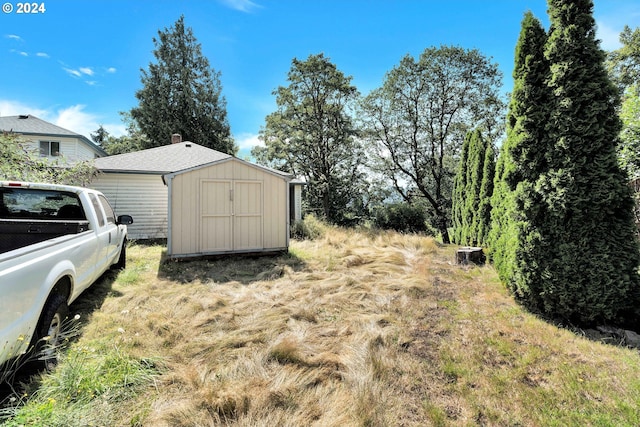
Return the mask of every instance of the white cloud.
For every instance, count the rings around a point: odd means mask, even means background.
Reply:
[[[6,38],[12,39],[18,41],[23,41],[23,40],[20,36],[13,34],[9,34],[5,36],[7,37]]]
[[[78,104],[57,111],[51,121],[53,123],[59,126],[90,138],[90,133],[98,129],[99,125],[96,115],[84,112],[85,105]]]
[[[261,7],[260,5],[250,0],[218,0],[223,4],[228,7],[242,12],[251,12],[256,9]]]
[[[26,105],[20,102],[8,100],[0,100],[0,116],[32,115],[43,119],[48,116],[48,112],[45,110]]]
[[[601,48],[607,51],[615,50],[621,47],[619,36],[622,31],[623,27],[616,29],[608,25],[601,21],[597,21],[597,38],[601,40]]]
[[[243,133],[238,135],[234,135],[234,139],[236,144],[240,150],[245,150],[249,151],[255,146],[264,146],[264,143],[258,139],[258,134]]]
[[[117,69],[114,67],[110,67],[107,69],[107,73],[116,73]]]
[[[80,69],[79,67],[79,72],[80,72],[89,76],[93,76],[94,75],[94,71],[89,67],[81,67]]]
[[[79,77],[78,78],[82,76],[82,74],[80,71],[68,68],[62,68],[70,75],[75,77]]]
[[[37,55],[35,56],[45,58],[50,58],[50,57],[47,53],[41,52],[39,52],[35,54]]]

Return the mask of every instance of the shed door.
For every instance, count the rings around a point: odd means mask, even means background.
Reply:
[[[232,220],[232,181],[217,181],[202,181],[200,198],[201,214],[200,241],[200,250],[203,252],[212,252],[233,250],[232,231],[233,227]]]
[[[262,182],[250,181],[234,181],[233,205],[234,227],[234,250],[263,249],[263,199]]]
[[[207,180],[202,182],[200,198],[201,202],[200,251],[205,252],[263,249],[263,189],[262,182],[253,181]]]

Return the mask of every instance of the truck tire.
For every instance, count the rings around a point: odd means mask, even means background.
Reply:
[[[56,353],[62,342],[62,329],[64,320],[68,317],[69,310],[66,296],[56,293],[51,296],[47,302],[42,312],[32,340],[34,351],[34,356],[45,363],[48,366],[56,361]],[[46,341],[44,337],[49,337]]]
[[[111,266],[111,270],[122,270],[126,268],[126,244],[127,242],[126,237],[123,241],[120,253],[120,255],[117,262]]]

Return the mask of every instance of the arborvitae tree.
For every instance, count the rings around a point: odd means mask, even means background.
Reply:
[[[465,207],[465,212],[463,216],[463,225],[467,222],[463,230],[463,243],[474,246],[478,246],[478,214],[480,203],[480,193],[483,176],[482,175],[484,168],[484,161],[487,143],[482,136],[480,130],[474,130],[471,135],[467,169],[467,181]]]
[[[516,201],[526,217],[518,251],[525,250],[527,257],[517,253],[518,268],[515,277],[518,289],[526,291],[524,302],[547,315],[581,323],[614,322],[629,319],[640,301],[640,282],[638,274],[640,259],[632,213],[633,202],[626,176],[617,164],[616,149],[621,124],[616,112],[617,90],[608,77],[604,64],[605,56],[595,37],[595,22],[592,15],[593,5],[592,0],[548,0],[551,27],[544,53],[551,66],[548,87],[553,95],[548,130],[539,132],[550,136],[552,144],[546,144],[544,139],[534,140],[545,152],[537,149],[534,156],[516,156],[518,166],[523,165],[522,159],[535,160],[533,169],[525,162],[523,168],[518,168],[529,187],[518,185]],[[528,172],[541,171],[536,181],[529,181]]]
[[[479,245],[483,243],[483,236],[488,226],[489,220],[490,202],[486,196],[487,200],[483,200],[483,195],[491,194],[493,183],[486,182],[484,174],[488,174],[487,179],[493,181],[493,153],[491,145],[483,137],[479,129],[467,134],[463,145],[461,161],[454,181],[453,200],[454,242],[463,245]],[[485,160],[490,149],[491,164],[485,167]]]
[[[541,24],[531,12],[527,12],[522,22],[519,38],[516,46],[513,76],[514,84],[507,115],[507,138],[502,146],[497,163],[492,200],[491,229],[488,237],[489,255],[501,278],[515,294],[518,298],[532,300],[535,296],[529,288],[533,284],[526,280],[513,280],[514,275],[520,278],[526,274],[526,268],[535,266],[534,252],[530,252],[526,241],[520,238],[527,233],[529,239],[534,239],[530,229],[531,224],[526,221],[542,221],[543,217],[540,212],[530,209],[541,204],[535,201],[534,187],[540,173],[547,167],[545,157],[549,144],[545,126],[548,121],[550,96],[547,86],[549,67],[544,54],[544,47],[547,39],[547,35]],[[519,208],[516,207],[516,189],[519,194]],[[517,266],[524,270],[518,273]],[[528,196],[531,202],[524,202]]]
[[[493,193],[495,169],[495,153],[492,144],[487,143],[484,158],[482,176],[482,180],[480,188],[479,203],[476,220],[477,226],[477,237],[478,245],[483,246],[487,243],[488,235],[491,224],[491,197]]]
[[[511,280],[512,275],[515,269],[515,258],[517,241],[515,200],[513,192],[509,188],[504,177],[508,172],[508,168],[513,168],[513,161],[508,151],[508,140],[503,143],[496,165],[493,194],[491,198],[491,227],[486,240],[487,245],[489,249],[488,254],[490,260],[494,265],[502,281],[513,291]]]
[[[131,110],[131,115],[147,138],[142,141],[142,149],[169,144],[173,133],[181,133],[183,139],[230,154],[236,151],[227,118],[226,101],[223,95],[218,72],[210,68],[209,61],[203,55],[191,28],[185,26],[182,15],[172,27],[158,32],[159,39],[152,39],[156,48],[153,53],[158,63],[150,63],[148,71],[141,70],[143,88],[135,93],[140,105]]]
[[[457,171],[454,180],[454,186],[452,200],[452,241],[457,244],[462,245],[463,219],[465,203],[467,180],[467,164],[471,133],[467,133],[462,146],[460,158]]]

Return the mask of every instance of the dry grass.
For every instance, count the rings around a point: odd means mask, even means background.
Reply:
[[[132,246],[128,270],[120,274],[100,308],[94,311],[78,345],[106,339],[134,358],[162,358],[163,372],[152,387],[125,404],[108,424],[158,426],[367,426],[482,425],[637,425],[640,421],[640,358],[637,352],[592,342],[543,322],[520,309],[507,294],[491,267],[462,267],[454,265],[454,247],[442,247],[429,238],[391,233],[373,234],[331,229],[322,240],[293,242],[288,256],[161,263],[161,247]]]

